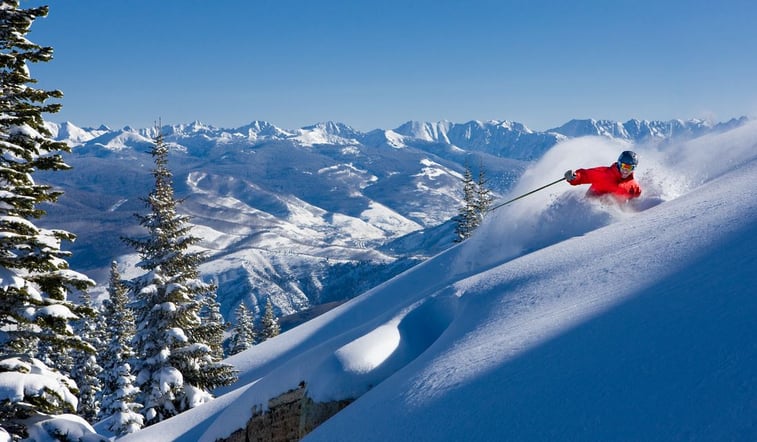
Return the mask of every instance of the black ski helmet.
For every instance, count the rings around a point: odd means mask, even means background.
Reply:
[[[638,165],[638,157],[636,153],[632,151],[623,151],[620,155],[617,162],[619,169],[621,164],[629,164],[635,167]]]

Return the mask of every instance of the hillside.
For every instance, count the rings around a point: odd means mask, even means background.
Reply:
[[[645,190],[642,200],[622,208],[608,201],[586,201],[583,189],[557,186],[493,213],[471,239],[436,256],[323,315],[228,360],[241,371],[239,383],[224,390],[216,400],[121,440],[213,441],[245,426],[253,407],[267,407],[268,400],[305,382],[308,395],[318,401],[352,398],[358,399],[306,437],[307,441],[462,440],[530,440],[561,439],[594,440],[751,440],[757,437],[754,420],[757,385],[757,348],[748,337],[757,333],[755,288],[757,259],[752,246],[757,238],[757,198],[753,192],[757,171],[757,124],[752,122],[731,130],[657,148],[636,147],[642,158],[638,177]],[[583,138],[559,143],[523,174],[512,195],[572,167],[587,166],[629,144],[604,138]]]

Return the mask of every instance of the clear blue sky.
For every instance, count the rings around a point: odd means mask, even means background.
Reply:
[[[50,16],[36,21],[29,36],[34,43],[55,47],[55,60],[29,67],[42,88],[63,90],[63,111],[46,118],[54,122],[70,121],[80,126],[149,127],[160,118],[166,125],[199,121],[219,127],[237,127],[259,119],[289,130],[323,121],[339,121],[361,130],[394,128],[409,120],[429,121],[512,120],[539,131],[558,126],[573,118],[626,119],[708,118],[717,121],[757,113],[757,2],[696,0],[680,1],[651,0],[575,1],[510,0],[424,1],[408,0],[217,0],[22,0],[22,7],[50,4]]]

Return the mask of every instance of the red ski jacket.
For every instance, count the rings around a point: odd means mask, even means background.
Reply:
[[[597,196],[607,194],[611,194],[615,196],[626,200],[640,196],[641,190],[632,173],[625,180],[621,175],[616,162],[609,167],[604,166],[588,169],[579,169],[575,171],[576,179],[567,182],[572,185],[590,184],[589,193]]]

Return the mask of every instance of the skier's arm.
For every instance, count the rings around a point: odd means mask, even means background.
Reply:
[[[596,169],[578,169],[573,171],[574,179],[568,180],[568,183],[572,185],[590,184],[594,181],[593,177]]]

